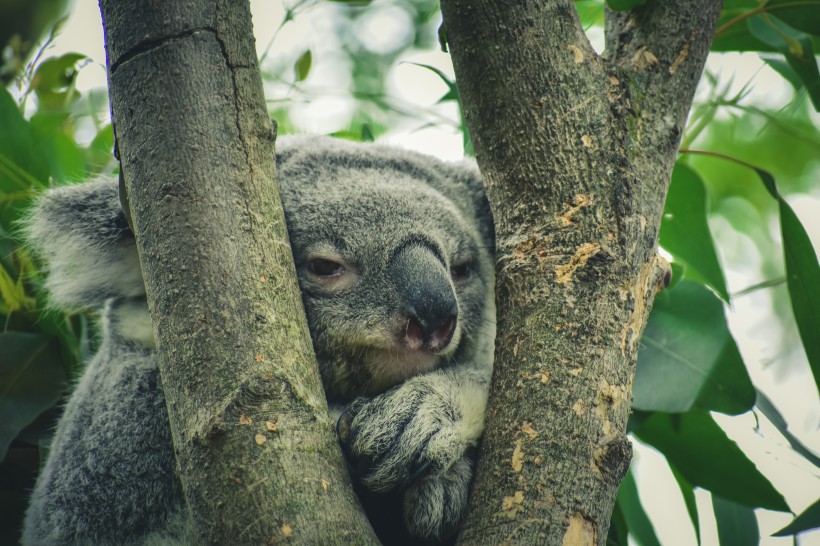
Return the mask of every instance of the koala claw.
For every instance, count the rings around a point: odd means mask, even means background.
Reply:
[[[466,510],[472,473],[472,461],[467,457],[462,457],[452,466],[442,473],[425,477],[409,485],[404,495],[404,521],[409,532],[412,536],[428,539],[442,539],[451,535],[458,529]]]

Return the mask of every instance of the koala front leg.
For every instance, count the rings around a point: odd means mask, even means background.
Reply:
[[[368,489],[375,492],[385,492],[404,486],[404,517],[408,530],[415,536],[425,538],[444,538],[458,527],[465,509],[472,475],[472,460],[468,453],[477,443],[482,432],[488,385],[486,374],[467,368],[455,368],[417,376],[372,400],[359,398],[350,405],[340,419],[340,439],[355,477]]]

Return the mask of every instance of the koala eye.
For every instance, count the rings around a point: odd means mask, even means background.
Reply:
[[[455,264],[450,267],[451,278],[455,281],[459,281],[468,279],[471,275],[472,271],[471,266],[469,262],[464,262],[459,264]]]
[[[313,258],[308,260],[307,265],[308,271],[320,277],[337,277],[341,275],[345,272],[345,267],[341,264],[332,260],[323,258]]]

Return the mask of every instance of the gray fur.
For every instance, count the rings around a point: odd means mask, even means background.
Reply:
[[[481,434],[494,341],[494,277],[492,220],[476,167],[468,163],[451,164],[397,149],[317,138],[282,138],[277,144],[277,175],[308,321],[332,415],[339,420],[340,440],[355,480],[366,494],[398,497],[407,535],[436,542],[452,534],[463,516],[472,475],[471,454]],[[28,224],[29,240],[46,261],[49,273],[47,284],[55,306],[71,308],[104,306],[102,347],[85,371],[59,422],[49,458],[33,493],[25,523],[24,545],[116,544],[183,544],[188,542],[188,520],[178,480],[151,329],[133,237],[120,209],[116,181],[108,180],[50,191],[41,199]],[[344,265],[343,274],[316,274],[317,258]]]

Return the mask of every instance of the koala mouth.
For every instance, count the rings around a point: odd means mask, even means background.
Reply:
[[[368,352],[364,358],[366,366],[370,370],[371,380],[369,391],[373,393],[382,392],[402,382],[411,377],[434,369],[440,361],[440,356],[423,349],[412,349],[404,347],[398,347],[387,349],[375,349]]]
[[[414,376],[435,369],[450,354],[456,350],[461,337],[461,329],[458,324],[457,318],[454,316],[433,327],[426,326],[413,317],[406,319],[396,336],[392,345],[388,347],[371,348],[365,353],[363,361],[370,376],[369,392],[374,393],[382,392]]]

